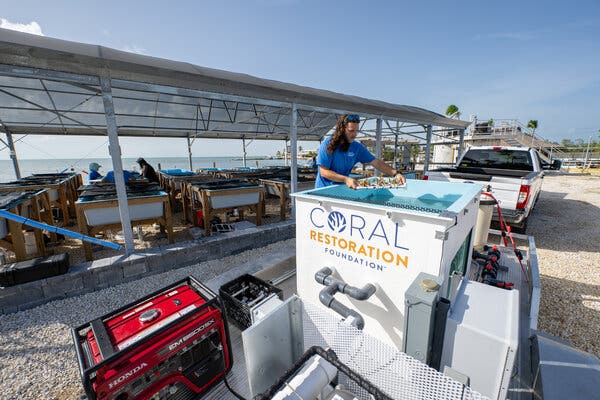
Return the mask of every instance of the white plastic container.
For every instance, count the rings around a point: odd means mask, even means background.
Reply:
[[[34,232],[24,232],[25,251],[28,256],[34,255],[38,253],[38,251],[35,234]]]
[[[478,282],[464,281],[448,316],[441,363],[441,370],[447,367],[469,377],[471,388],[492,399],[502,399],[506,397],[516,357],[519,334],[519,291],[496,288]]]
[[[494,209],[495,202],[491,199],[483,196],[480,200],[477,218],[477,222],[474,237],[473,247],[479,251],[483,246],[483,245],[487,244],[489,231]]]
[[[232,189],[231,194],[212,196],[210,196],[211,201],[211,205],[213,209],[231,208],[244,206],[256,204],[259,202],[259,197],[260,195],[258,191],[254,192],[236,193],[236,189]]]
[[[158,218],[163,216],[163,202],[162,198],[166,196],[166,194],[156,196],[156,202],[151,202],[139,204],[129,204],[129,212],[131,221],[136,221],[154,218]],[[92,226],[108,225],[109,224],[120,223],[120,216],[118,206],[112,206],[114,207],[98,208],[93,208],[84,210],[84,214],[86,218],[87,225]],[[85,203],[80,198],[76,203]],[[88,203],[95,203],[97,201],[87,202]],[[97,202],[103,202],[101,200]]]
[[[296,193],[297,291],[304,300],[319,304],[319,292],[325,287],[314,280],[315,273],[324,267],[335,269],[334,276],[352,286],[362,287],[369,282],[378,288],[370,300],[358,301],[338,293],[335,298],[364,317],[365,331],[398,348],[402,349],[405,292],[421,271],[440,277],[443,296],[452,298],[450,279],[455,270],[464,276],[470,263],[472,234],[476,222],[478,205],[482,185],[474,184],[408,180],[405,189],[351,190],[342,185]]]

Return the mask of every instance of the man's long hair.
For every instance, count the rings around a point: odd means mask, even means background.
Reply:
[[[348,123],[346,120],[348,113],[338,117],[335,130],[332,136],[330,141],[327,146],[327,153],[332,154],[340,145],[340,151],[344,152],[348,151],[350,144],[347,139],[345,132],[345,129]]]

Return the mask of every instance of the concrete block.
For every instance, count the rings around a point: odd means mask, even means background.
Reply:
[[[148,273],[151,274],[161,273],[169,269],[165,269],[167,261],[163,255],[162,250],[158,250],[150,252],[145,252],[147,268],[148,268]]]
[[[12,286],[10,287],[4,287],[0,288],[0,307],[3,311],[3,313],[9,313],[14,312],[17,308],[23,301],[18,286]]]
[[[124,260],[122,262],[123,277],[125,281],[133,279],[144,275],[148,273],[148,268],[146,262],[146,257],[143,255],[135,254],[131,254]]]
[[[201,229],[197,227],[194,227],[189,229],[189,233],[193,240],[197,240],[201,238],[204,234],[204,231]]]
[[[18,291],[19,295],[24,299],[43,299],[44,297],[43,287],[39,281],[36,281],[16,286],[15,287]],[[65,274],[61,276],[66,276]]]
[[[113,263],[107,262],[100,264],[91,266],[88,270],[92,275],[92,281],[94,285],[94,289],[96,290],[112,286],[121,283],[123,280],[123,273],[122,264],[117,261]]]
[[[84,282],[82,276],[78,274],[68,274],[47,278],[42,281],[42,287],[44,296],[48,301],[51,300],[78,294],[82,292],[84,288]]]

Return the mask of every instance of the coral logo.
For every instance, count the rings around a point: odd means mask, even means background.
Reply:
[[[341,233],[342,232],[346,229],[346,225],[347,225],[346,219],[343,214],[337,211],[332,211],[329,215],[327,219],[327,222],[330,228],[333,232]]]

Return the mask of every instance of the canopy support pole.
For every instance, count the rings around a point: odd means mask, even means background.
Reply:
[[[125,253],[128,255],[134,253],[133,231],[130,218],[128,204],[121,154],[121,149],[119,143],[118,134],[112,94],[110,77],[106,76],[101,76],[100,81],[104,106],[107,129],[109,140],[109,151],[112,161],[120,216],[125,244]]]
[[[193,171],[192,154],[192,144],[189,136],[188,134],[187,140],[188,158],[189,163],[189,167],[190,171]]]
[[[465,131],[463,128],[460,132],[459,143],[458,151],[458,155],[456,161],[458,161],[462,156],[464,149],[464,141]]]
[[[381,141],[382,137],[382,120],[381,118],[377,118],[376,123],[376,135],[375,154],[376,158],[381,159],[382,159],[382,146]],[[379,176],[380,174],[379,170],[375,169],[375,176]]]
[[[425,154],[423,171],[424,173],[428,171],[429,169],[431,151],[432,131],[432,125],[427,125],[426,128],[427,135],[426,136],[426,143]]]
[[[7,129],[5,129],[5,133],[7,141],[7,145],[9,149],[10,153],[10,157],[12,161],[15,174],[17,180],[21,179],[21,174],[19,165],[13,140],[12,135]]]
[[[243,166],[246,167],[247,167],[247,156],[246,139],[244,138],[242,138],[243,152]]]
[[[290,126],[291,142],[291,186],[290,190],[292,194],[293,193],[297,192],[297,185],[298,181],[297,172],[297,118],[298,114],[297,109],[297,105],[293,102],[291,110]],[[291,213],[293,219],[295,216],[295,199],[296,198],[292,197],[291,204]]]
[[[399,125],[399,121],[396,121],[396,129],[394,132],[395,140],[394,149],[393,164],[393,168],[396,169],[397,162],[398,148],[398,143]]]

